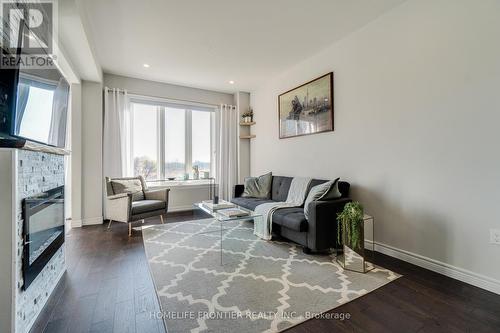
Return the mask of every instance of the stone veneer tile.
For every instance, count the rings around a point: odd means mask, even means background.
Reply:
[[[21,288],[23,284],[22,269],[23,239],[22,241],[23,224],[22,213],[22,200],[27,197],[43,192],[50,189],[64,185],[64,156],[25,150],[18,150],[18,179],[17,226],[16,283],[17,287],[16,294],[16,332],[28,332],[37,315],[41,310],[47,301],[51,293],[65,269],[65,244],[60,248],[42,271],[31,284],[25,292]]]

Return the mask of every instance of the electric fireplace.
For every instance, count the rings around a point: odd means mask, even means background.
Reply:
[[[28,287],[62,245],[64,241],[64,185],[28,198],[23,199],[23,215],[24,221],[23,236],[24,240],[23,263],[23,276],[24,282],[23,289],[27,289]]]

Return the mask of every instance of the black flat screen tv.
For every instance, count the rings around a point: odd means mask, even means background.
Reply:
[[[13,136],[57,147],[65,147],[69,91],[69,84],[58,70],[54,69],[38,69],[28,70],[21,67],[19,71],[16,96],[15,117],[13,132]]]
[[[1,68],[2,76],[0,87],[3,96],[0,100],[0,137],[4,139],[23,139],[51,146],[64,148],[66,143],[66,133],[70,87],[67,81],[57,67],[45,68],[33,68],[24,66],[23,62],[19,60],[17,68]],[[16,55],[8,54],[6,50],[2,50],[2,57],[19,57],[30,52],[24,52],[21,44]]]

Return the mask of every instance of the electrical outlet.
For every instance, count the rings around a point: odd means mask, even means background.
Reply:
[[[490,243],[492,244],[496,244],[500,245],[500,229],[490,229]]]

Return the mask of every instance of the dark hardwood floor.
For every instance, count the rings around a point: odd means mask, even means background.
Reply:
[[[32,332],[49,332],[166,332],[162,321],[150,318],[150,312],[160,310],[146,260],[140,231],[135,231],[130,239],[127,235],[127,225],[115,222],[109,231],[105,225],[91,226],[71,230],[66,239],[67,259],[67,271],[34,326]],[[500,332],[500,296],[376,252],[375,263],[403,275],[403,277],[358,299],[337,308],[329,312],[349,314],[349,319],[342,320],[328,319],[313,319],[292,328],[286,332],[457,332]],[[167,223],[208,217],[200,213],[186,212],[168,214]],[[150,219],[146,224],[158,224],[160,219]]]

